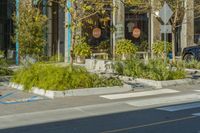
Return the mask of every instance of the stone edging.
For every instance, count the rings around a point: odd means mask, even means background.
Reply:
[[[128,84],[135,83],[139,83],[154,87],[158,89],[169,86],[175,86],[185,84],[187,84],[200,83],[200,79],[188,79],[190,78],[186,79],[171,80],[165,81],[157,81],[153,80],[145,79],[138,78],[134,79],[131,77],[122,76],[119,78],[125,82],[130,83]]]
[[[187,69],[189,68],[185,69],[186,71],[191,72],[200,72],[200,70],[198,69]]]
[[[65,97],[70,96],[83,96],[96,95],[107,94],[116,93],[120,93],[124,92],[131,91],[133,90],[131,86],[126,84],[122,87],[118,86],[110,87],[91,88],[80,89],[76,89],[63,91],[54,91],[46,90],[35,87],[34,86],[31,90],[32,93],[43,96],[47,97],[52,99],[57,98]],[[14,83],[10,82],[8,86],[19,90],[24,90],[24,89],[23,85],[21,85]]]

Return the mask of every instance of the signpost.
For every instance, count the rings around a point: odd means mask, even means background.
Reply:
[[[165,58],[165,62],[166,64],[167,52],[166,45],[167,41],[166,43],[167,39],[167,33],[171,33],[172,28],[171,25],[167,25],[167,24],[172,16],[173,14],[173,12],[169,6],[166,2],[165,0],[164,4],[159,13],[159,15],[164,24],[165,25],[161,25],[161,33],[164,33],[164,43],[165,47],[164,45]]]

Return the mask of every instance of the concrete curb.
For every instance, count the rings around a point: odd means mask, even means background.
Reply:
[[[42,88],[33,87],[30,92],[34,93],[35,94],[47,97],[52,99],[56,98],[60,98],[70,96],[83,96],[96,95],[109,94],[116,93],[120,93],[124,92],[133,91],[133,90],[131,86],[126,84],[122,87],[118,86],[110,87],[105,87],[93,88],[77,89],[62,91],[55,91],[40,89]],[[19,90],[24,90],[24,89],[23,85],[21,85],[14,83],[10,82],[8,86],[16,89]]]
[[[158,89],[163,88],[169,86],[174,86],[186,84],[196,84],[200,83],[200,79],[189,79],[191,78],[185,79],[172,80],[164,81],[157,81],[153,80],[145,79],[138,78],[134,79],[131,77],[123,76],[125,77],[121,76],[120,79],[127,83],[132,84],[138,83],[154,87]]]
[[[151,86],[152,86],[158,89],[163,88],[169,86],[174,86],[186,84],[190,84],[194,82],[192,79],[185,79],[175,80],[163,81],[159,81],[144,79],[136,79],[135,78],[136,82],[145,84]]]
[[[198,69],[185,69],[186,71],[191,72],[200,72],[200,70]]]

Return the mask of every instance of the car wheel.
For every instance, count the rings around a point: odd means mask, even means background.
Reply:
[[[185,62],[186,61],[190,61],[195,59],[194,55],[190,54],[186,54],[184,57]]]

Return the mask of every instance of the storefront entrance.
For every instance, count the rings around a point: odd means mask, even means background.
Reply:
[[[14,50],[14,48],[15,48],[13,43],[12,42],[11,37],[13,34],[14,33],[13,29],[13,25],[12,20],[11,18],[13,13],[14,7],[13,1],[11,0],[1,0],[0,3],[0,50],[4,51],[6,56],[7,56],[8,50]]]

